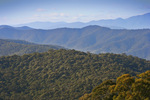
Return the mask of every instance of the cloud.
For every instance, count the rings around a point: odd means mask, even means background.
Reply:
[[[62,22],[60,21],[69,22],[88,22],[93,20],[108,19],[115,19],[115,16],[112,15],[108,13],[105,14],[107,15],[101,14],[95,14],[97,15],[92,14],[88,15],[90,14],[79,14],[81,13],[77,14],[73,14],[60,12],[61,13],[55,12],[51,13],[39,13],[34,15],[29,18],[30,22],[39,21],[43,21],[58,22]]]
[[[36,11],[38,12],[42,12],[47,10],[42,8],[41,8],[37,8]]]
[[[5,24],[5,22],[9,22],[9,19],[5,16],[1,17],[0,18],[0,24]]]
[[[94,18],[93,17],[92,15],[90,18],[90,16],[82,14],[74,14],[60,13],[51,13],[45,14],[41,13],[43,14],[36,14],[29,18],[29,20],[36,21],[46,21],[57,22],[61,21],[70,22],[76,22],[77,21],[86,22],[91,20],[91,17]]]

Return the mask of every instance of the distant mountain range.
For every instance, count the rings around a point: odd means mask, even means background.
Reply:
[[[5,28],[9,29],[13,29],[24,30],[29,30],[33,29],[33,28],[26,26],[17,27],[13,27],[8,25],[0,25],[0,29],[5,29],[3,28],[7,29]]]
[[[21,55],[29,53],[40,52],[44,52],[49,50],[50,49],[54,49],[59,50],[57,49],[63,48],[63,47],[52,45],[41,45],[25,41],[19,40],[2,39],[1,39],[0,40],[0,56],[12,55],[17,54],[17,55]]]
[[[27,28],[29,29],[19,29],[15,27],[15,28],[9,26],[1,27],[0,25],[0,38],[3,39],[16,39],[25,40],[31,42],[43,44],[48,44],[59,45],[68,48],[75,49],[83,51],[89,51],[95,53],[104,53],[108,52],[115,53],[124,53],[129,54],[140,57],[141,58],[145,58],[150,60],[150,29],[127,30],[125,29],[112,29],[104,27],[102,27],[94,25],[95,26],[89,26],[82,28],[61,28],[49,30],[33,29]]]
[[[97,25],[107,27],[114,29],[146,29],[144,28],[148,29],[146,28],[150,29],[150,22],[149,17],[150,19],[150,13],[146,13],[146,14],[134,16],[126,19],[119,18],[117,19],[103,20],[93,21],[85,23],[79,22],[68,23],[64,22],[36,22],[28,23],[24,24],[16,25],[17,27],[20,26],[27,26],[38,29],[49,29],[60,28],[64,27],[73,28],[80,28],[90,25]]]

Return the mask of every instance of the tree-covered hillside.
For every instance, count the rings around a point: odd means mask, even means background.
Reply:
[[[111,29],[94,25],[93,26],[89,26],[82,28],[62,28],[49,30],[33,29],[26,30],[22,30],[7,26],[0,28],[0,38],[3,39],[3,38],[8,39],[19,39],[41,44],[48,44],[59,45],[68,48],[75,49],[83,51],[89,51],[93,53],[116,53],[121,54],[119,53],[124,53],[146,59],[150,60],[150,40],[149,42],[150,36],[150,29],[129,30],[123,29]]]
[[[73,50],[66,50],[62,49],[60,50],[50,50],[44,53],[38,53],[26,54],[22,56],[12,55],[14,56],[6,56],[0,57],[0,100],[7,100],[9,99],[14,100],[75,100],[82,96],[86,93],[90,93],[94,87],[98,85],[103,81],[110,79],[115,79],[121,75],[128,73],[132,75],[135,75],[150,69],[150,61],[146,61],[146,60],[131,56],[128,56],[124,54],[110,54],[108,53],[95,55],[97,54],[86,53]]]
[[[0,40],[0,56],[12,55],[14,54],[21,55],[29,53],[40,52],[45,52],[49,50],[50,49],[59,49],[64,47],[53,45],[40,45],[28,42],[27,41],[17,40],[1,39]]]
[[[101,83],[100,85],[93,89],[91,93],[90,94],[86,94],[78,99],[81,100],[149,100],[150,98],[150,70],[147,71],[136,76],[131,77],[131,75],[129,74],[125,74],[117,78],[116,82],[115,82],[111,80],[107,80]]]

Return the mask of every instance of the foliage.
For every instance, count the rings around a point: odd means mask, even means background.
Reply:
[[[149,81],[150,75],[150,70],[147,71],[141,74],[137,75],[139,77],[132,77],[128,74],[125,74],[119,77],[118,77],[116,82],[114,82],[110,80],[105,81],[101,83],[98,87],[94,88],[92,92],[90,94],[86,94],[79,99],[82,100],[149,100],[150,98],[150,79]],[[86,95],[90,95],[90,97],[89,97]]]
[[[36,44],[21,40],[14,40],[4,39],[0,39],[0,56],[4,56],[16,54],[19,55],[27,54],[28,53],[41,52],[45,52],[49,50],[50,49],[57,49],[64,48],[59,46],[53,45],[42,45]]]
[[[47,52],[27,54],[20,56],[15,55],[11,56],[6,56],[0,57],[0,99],[5,100],[11,99],[12,100],[52,100],[75,100],[82,96],[83,94],[87,94],[85,97],[93,97],[91,98],[97,97],[98,93],[106,89],[100,96],[101,97],[105,94],[104,98],[109,98],[113,96],[107,90],[110,86],[113,86],[111,91],[119,91],[123,92],[116,86],[122,86],[122,81],[129,80],[125,83],[131,85],[133,79],[127,73],[131,75],[135,75],[150,69],[150,61],[146,61],[146,60],[131,56],[128,56],[124,54],[112,54],[108,53],[104,54],[94,54],[81,52],[73,50],[63,50],[65,49],[55,50],[52,49]],[[136,83],[142,84],[142,81],[145,85],[141,88],[146,88],[149,81],[145,80],[149,74],[142,74],[138,76],[144,81],[135,80]],[[92,91],[93,88],[103,81],[105,81],[103,84],[101,84],[102,88],[97,87],[98,90],[94,89],[93,91],[95,95],[88,94]],[[115,85],[113,81],[106,81],[105,80],[111,79],[115,79],[123,74],[127,74],[117,79],[117,85]],[[133,90],[133,91],[137,91],[139,86],[135,84]],[[124,91],[129,89],[128,85],[123,85],[125,86]],[[117,94],[116,100],[121,94]],[[138,95],[137,93],[132,95]]]

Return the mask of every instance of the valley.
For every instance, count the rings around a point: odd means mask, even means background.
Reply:
[[[150,100],[150,0],[0,0],[0,100]]]
[[[150,29],[138,29],[134,30],[118,29],[112,29],[95,25],[91,25],[86,27],[80,28],[61,28],[48,30],[38,29],[29,29],[31,28],[25,29],[20,29],[13,27],[8,26],[2,27],[1,25],[0,32],[0,38],[3,39],[15,39],[24,40],[35,43],[42,44],[47,44],[52,45],[50,44],[62,46],[69,49],[74,49],[86,52],[89,51],[89,52],[98,54],[101,53],[115,53],[119,54],[122,53],[126,53],[127,55],[131,55],[135,56],[149,60],[150,58],[150,40],[149,42],[150,36]]]

